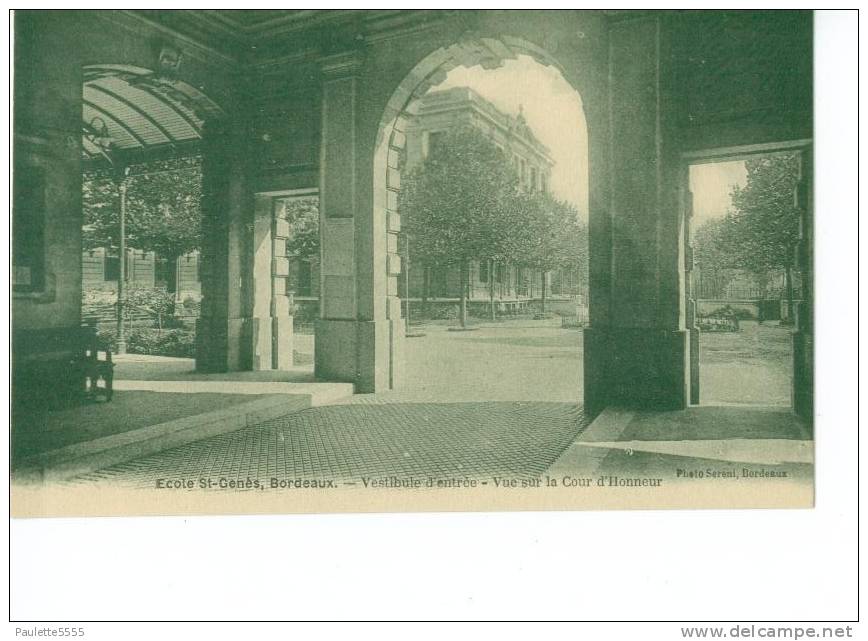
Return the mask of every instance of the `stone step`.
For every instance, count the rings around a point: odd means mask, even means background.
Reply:
[[[184,392],[195,393],[198,386],[202,392],[248,393],[268,396],[219,410],[207,412],[67,446],[39,454],[24,460],[12,471],[13,483],[55,483],[206,438],[247,428],[290,413],[335,402],[353,393],[353,385],[337,383],[256,383],[188,381],[184,383]],[[114,389],[127,389],[165,391],[166,382],[154,381],[119,381]]]

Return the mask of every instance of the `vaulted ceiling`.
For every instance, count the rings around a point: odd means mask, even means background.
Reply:
[[[129,13],[242,62],[254,63],[266,61],[284,55],[301,52],[317,46],[333,37],[336,31],[347,29],[355,35],[372,33],[399,24],[416,23],[431,19],[433,14],[445,15],[445,11],[402,10],[135,10]]]

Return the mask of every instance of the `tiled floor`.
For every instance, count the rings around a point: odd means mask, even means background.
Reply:
[[[484,477],[509,474],[514,477],[535,477],[545,471],[571,443],[586,424],[579,406],[563,403],[494,402],[466,403],[426,403],[354,404],[313,408],[247,429],[198,442],[81,477],[76,482],[102,482],[152,488],[157,478],[286,479],[327,479],[358,481],[364,476],[385,476]]]
[[[157,478],[288,478],[327,479],[358,481],[363,476],[475,476],[509,475],[514,477],[539,476],[569,445],[586,424],[580,404],[581,332],[553,327],[498,327],[465,333],[447,332],[445,327],[430,328],[425,337],[407,340],[408,366],[404,388],[399,392],[351,396],[335,405],[313,408],[240,431],[215,437],[93,473],[74,481],[153,487]]]
[[[499,475],[536,478],[552,466],[575,470],[655,471],[666,477],[685,465],[786,465],[794,478],[811,479],[812,465],[799,452],[790,452],[794,438],[808,448],[810,435],[783,410],[756,408],[729,409],[712,407],[633,420],[617,438],[602,439],[630,443],[575,443],[566,461],[558,458],[579,438],[592,441],[580,403],[582,333],[553,326],[520,326],[505,324],[470,332],[447,332],[445,327],[428,327],[425,337],[407,340],[407,369],[401,391],[347,397],[331,405],[298,412],[244,430],[204,440],[77,478],[72,483],[105,483],[113,485],[153,487],[157,479],[221,478],[239,481],[250,479],[330,479],[338,482],[359,483],[362,477],[488,477]],[[756,460],[721,439],[761,449],[768,457]],[[714,347],[714,336],[705,347]]]

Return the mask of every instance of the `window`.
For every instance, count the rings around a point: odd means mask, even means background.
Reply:
[[[446,132],[441,131],[437,132],[428,132],[428,145],[427,154],[435,153],[437,149],[443,145],[446,136]]]
[[[518,268],[516,272],[516,294],[520,296],[525,296],[529,295],[529,276],[527,270],[524,268]]]
[[[488,261],[481,261],[479,264],[479,282],[487,283],[489,279],[489,268]]]
[[[536,168],[532,167],[530,171],[530,191],[532,192],[536,191],[537,187],[538,179],[538,172]]]
[[[106,249],[104,261],[104,281],[118,281],[120,274],[120,263],[116,247],[113,249]],[[130,270],[131,264],[129,253],[128,253],[125,265],[125,281],[130,281]]]
[[[547,194],[548,190],[548,180],[547,175],[545,172],[541,172],[541,191]]]
[[[184,256],[184,261],[188,270],[193,276],[189,278],[192,282],[201,283],[200,255],[197,253],[191,253]]]
[[[447,269],[440,267],[432,267],[430,272],[431,284],[431,294],[435,297],[444,297],[449,296],[447,274]]]
[[[104,281],[116,281],[119,279],[120,271],[119,259],[116,253],[108,253],[113,250],[107,250],[104,260]]]
[[[500,284],[504,283],[505,269],[505,265],[501,263],[497,263],[495,270],[495,278],[497,283]]]
[[[156,287],[165,287],[168,292],[175,292],[178,279],[177,274],[177,260],[172,260],[161,257],[155,257],[154,267],[155,273],[154,279]]]
[[[311,296],[312,286],[312,277],[311,262],[303,260],[299,261],[298,268],[297,296]]]
[[[44,287],[45,237],[45,182],[43,169],[34,167],[19,167],[14,171],[13,188],[13,291],[42,291]]]

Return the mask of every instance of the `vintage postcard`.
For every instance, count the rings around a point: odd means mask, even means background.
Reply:
[[[20,10],[13,14],[11,508],[13,516],[668,508],[812,507],[814,498],[813,375],[813,16],[811,11],[381,10]]]

